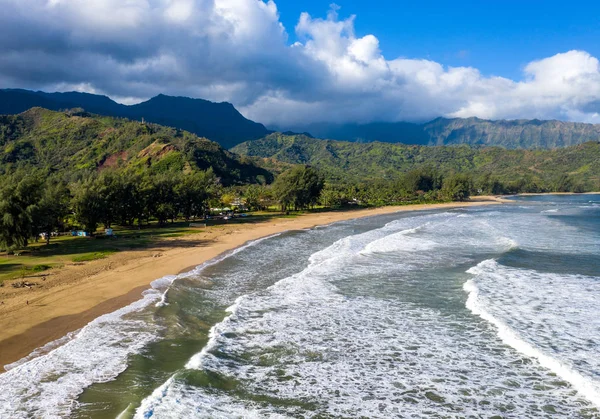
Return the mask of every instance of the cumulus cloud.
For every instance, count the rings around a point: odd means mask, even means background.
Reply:
[[[554,118],[593,122],[600,122],[600,67],[598,59],[583,51],[569,51],[535,61],[525,66],[522,80],[485,76],[472,67],[449,67],[426,59],[385,57],[375,34],[357,36],[354,29],[355,15],[341,20],[334,5],[323,19],[302,13],[295,28],[287,29],[281,24],[276,3],[270,0],[2,0],[3,12],[0,16],[0,86],[58,90],[79,90],[105,94],[129,104],[162,93],[231,101],[248,117],[268,124],[295,126],[315,122],[352,122],[424,120],[440,116],[498,118]],[[294,30],[299,42],[289,45],[288,30]]]

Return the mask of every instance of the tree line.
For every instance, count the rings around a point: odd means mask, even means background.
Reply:
[[[467,200],[471,194],[476,193],[475,184],[471,176],[464,174],[453,174],[443,175],[433,167],[425,167],[413,170],[394,179],[379,179],[371,181],[357,182],[350,180],[336,182],[324,179],[323,175],[313,167],[299,165],[279,175],[273,185],[261,185],[237,186],[230,188],[225,192],[225,196],[244,196],[248,206],[253,209],[263,209],[269,206],[278,205],[282,211],[303,209],[319,205],[324,207],[331,208],[353,205],[369,206],[400,205],[405,203],[454,201]]]
[[[55,175],[50,176],[40,171],[27,172],[22,170],[3,177],[0,187],[0,248],[9,249],[26,247],[31,240],[36,240],[43,234],[49,242],[52,232],[77,227],[93,234],[101,224],[108,229],[114,224],[125,226],[144,225],[155,219],[161,225],[180,217],[188,220],[206,215],[212,200],[219,199],[221,186],[218,179],[210,169],[186,174],[180,173],[166,173],[153,176],[126,171],[106,171],[99,173],[91,173],[73,182],[68,182]]]
[[[341,182],[326,181],[322,174],[312,166],[297,165],[278,176],[272,184],[258,184],[224,187],[212,170],[185,173],[178,171],[155,174],[137,172],[125,169],[91,172],[68,181],[55,174],[49,175],[41,171],[17,171],[0,178],[0,249],[24,248],[32,239],[37,241],[42,234],[49,241],[52,233],[70,228],[82,229],[93,234],[99,227],[110,228],[114,225],[141,227],[155,221],[161,226],[178,219],[191,220],[208,216],[211,207],[223,207],[241,200],[249,210],[263,210],[276,207],[281,211],[300,210],[317,206],[332,208],[351,205],[374,206],[465,200],[472,194],[497,194],[523,192],[522,188],[531,188],[526,179],[521,179],[513,184],[504,184],[490,175],[476,177],[463,173],[443,174],[434,167],[427,166],[412,170],[395,178],[360,182],[351,181]]]

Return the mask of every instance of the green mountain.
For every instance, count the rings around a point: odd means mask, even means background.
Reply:
[[[392,123],[381,122],[366,124],[316,124],[299,127],[295,131],[306,131],[317,137],[343,141],[362,142],[371,142],[375,141],[423,145],[453,145],[460,144],[496,146],[512,149],[520,148],[529,149],[546,149],[570,146],[590,141],[600,141],[600,125],[559,121],[521,120],[505,120],[493,121],[476,118],[456,119],[438,118],[425,124],[413,124],[404,122]]]
[[[429,139],[428,145],[441,145],[462,144],[496,146],[513,149],[518,148],[530,148],[534,149],[567,147],[587,142],[600,140],[600,125],[559,121],[555,120],[544,121],[536,120],[510,120],[490,121],[477,118],[457,119],[439,118],[424,125],[423,128]]]
[[[225,148],[230,148],[241,142],[261,138],[270,132],[261,124],[249,120],[244,117],[229,103],[214,103],[206,100],[160,95],[142,103],[130,106],[119,104],[104,96],[76,92],[60,93],[36,92],[18,89],[5,89],[0,91],[0,115],[19,114],[33,107],[41,107],[55,111],[76,108],[82,108],[86,111],[95,114],[118,117],[122,117],[134,120],[142,120],[185,130],[219,143]]]
[[[507,120],[493,121],[476,118],[456,119],[438,118],[423,125],[405,122],[377,122],[366,124],[337,124],[321,123],[295,127],[293,131],[309,133],[319,138],[357,142],[371,142],[375,141],[423,145],[455,145],[460,144],[496,146],[512,149],[547,149],[570,146],[600,139],[600,125],[557,121],[523,120]],[[105,96],[74,92],[62,93],[35,92],[21,89],[0,89],[0,114],[18,114],[36,106],[57,111],[74,108],[80,108],[95,114],[147,121],[188,131],[216,142],[229,149],[243,142],[262,138],[272,132],[260,124],[246,119],[229,103],[214,103],[206,100],[160,95],[139,104],[128,106],[117,103]]]
[[[461,173],[469,173],[477,177],[491,175],[503,182],[513,182],[523,180],[557,190],[556,183],[565,181],[566,176],[570,183],[579,185],[586,190],[600,190],[600,142],[590,142],[561,149],[547,150],[509,150],[498,147],[440,146],[423,146],[375,142],[369,143],[358,143],[316,139],[301,135],[286,135],[275,133],[262,139],[241,144],[231,150],[236,153],[254,158],[259,165],[259,158],[275,160],[292,164],[310,164],[322,170],[330,180],[342,182],[350,180],[356,181],[373,180],[383,178],[392,179],[411,170],[426,166],[433,167],[444,173],[456,172]]]
[[[34,167],[67,173],[100,170],[111,167],[129,167],[143,171],[153,172],[206,170],[211,167],[225,184],[248,183],[272,179],[272,173],[225,150],[216,143],[179,129],[124,119],[93,115],[86,112],[57,112],[39,108],[34,108],[18,115],[0,116],[0,174],[17,167]]]

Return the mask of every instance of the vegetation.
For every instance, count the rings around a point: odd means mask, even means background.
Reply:
[[[106,250],[84,254],[76,257],[73,257],[72,260],[74,262],[84,262],[96,260],[103,259],[114,253],[118,251],[113,249],[114,250]]]
[[[464,145],[448,147],[411,146],[402,144],[378,143],[355,143],[316,139],[303,135],[271,134],[263,139],[242,144],[231,150],[237,153],[252,158],[256,165],[275,160],[290,164],[309,164],[323,173],[329,184],[340,185],[389,182],[393,184],[401,179],[405,173],[428,166],[434,167],[439,171],[439,175],[466,174],[471,177],[474,191],[486,193],[549,192],[579,192],[600,190],[600,143],[591,142],[567,148],[551,150],[508,150],[496,147],[475,148]],[[276,166],[268,165],[272,170]]]
[[[280,175],[277,179],[273,186],[274,196],[281,206],[282,212],[291,207],[295,210],[303,209],[316,205],[323,189],[324,181],[320,174],[314,168],[307,166],[297,166]]]
[[[205,172],[183,173],[175,172],[168,175],[141,175],[127,171],[105,171],[90,175],[85,179],[66,185],[57,182],[56,177],[41,171],[26,172],[21,170],[6,177],[0,188],[0,209],[3,215],[0,221],[0,248],[10,250],[26,247],[33,238],[36,242],[43,233],[49,245],[52,232],[80,228],[94,235],[100,224],[109,229],[116,223],[122,226],[128,226],[149,224],[151,219],[156,219],[161,226],[180,217],[187,220],[207,215],[210,199],[220,196],[220,185],[211,169]]]
[[[39,92],[17,89],[0,89],[0,114],[18,114],[24,112],[33,107],[40,107],[57,111],[67,109],[80,108],[91,113],[108,116],[126,118],[139,121],[143,120],[188,131],[202,137],[209,138],[228,148],[245,141],[261,138],[269,133],[263,125],[249,120],[242,116],[230,103],[214,103],[206,100],[160,95],[145,102],[130,106],[119,104],[104,96],[76,92],[60,93],[51,93]]]
[[[263,139],[239,145],[233,150],[244,157],[224,150],[217,144],[184,131],[152,124],[90,115],[79,109],[57,112],[36,108],[16,116],[0,116],[0,250],[18,251],[43,238],[48,246],[57,232],[83,230],[93,235],[99,227],[135,230],[154,225],[160,226],[207,217],[211,207],[239,207],[257,211],[276,208],[286,211],[319,207],[368,206],[466,200],[473,194],[497,194],[523,192],[577,191],[600,190],[600,144],[592,142],[559,150],[509,150],[498,148],[472,148],[468,146],[430,147],[383,143],[351,143],[319,140],[303,135],[271,134]],[[110,243],[75,255],[73,261],[93,260],[119,250]],[[273,184],[273,172],[279,174]]]
[[[464,144],[474,146],[494,146],[512,149],[520,148],[527,149],[546,149],[571,146],[587,142],[600,140],[600,125],[559,121],[521,120],[505,120],[493,121],[476,118],[438,118],[424,124],[401,122],[390,123],[380,122],[365,124],[345,124],[341,125],[325,124],[317,124],[300,128],[301,132],[309,132],[317,137],[345,141],[369,142],[378,141],[384,142],[436,146]]]
[[[153,220],[161,226],[179,219],[188,220],[205,217],[211,204],[219,206],[223,188],[235,185],[266,185],[274,179],[271,173],[223,149],[217,144],[184,131],[157,125],[87,114],[79,108],[59,113],[36,107],[18,116],[0,116],[0,249],[8,251],[22,249],[43,238],[47,245],[58,231],[82,230],[94,234],[100,226],[111,229],[114,225],[133,227],[148,226]],[[91,253],[83,258],[94,258],[99,255]]]
[[[182,221],[160,227],[156,222],[145,226],[141,229],[118,226],[114,226],[115,237],[110,237],[99,236],[94,239],[87,237],[74,237],[69,234],[52,237],[50,245],[43,242],[30,241],[26,249],[14,250],[14,254],[0,256],[0,287],[3,281],[25,277],[42,277],[47,274],[48,270],[74,263],[86,263],[90,261],[104,258],[121,251],[133,251],[143,249],[149,246],[162,246],[164,242],[172,237],[196,233],[201,230],[190,228],[188,223]]]
[[[185,131],[153,124],[93,115],[77,110],[65,112],[55,112],[39,108],[34,108],[22,114],[13,116],[0,116],[0,175],[21,168],[35,167],[53,173],[60,173],[62,179],[69,181],[78,180],[97,170],[129,168],[134,172],[156,175],[173,172],[186,172],[204,171],[210,168],[224,185],[273,181],[270,172],[256,166],[221,148],[218,144]]]

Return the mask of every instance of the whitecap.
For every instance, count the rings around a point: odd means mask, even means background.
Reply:
[[[600,408],[600,382],[592,376],[600,374],[600,364],[597,359],[599,354],[590,354],[589,342],[595,340],[600,333],[600,309],[595,301],[600,295],[600,278],[571,275],[545,274],[529,270],[503,267],[494,260],[486,260],[467,271],[475,277],[464,284],[464,289],[469,295],[465,306],[475,314],[494,325],[501,340],[521,353],[536,360],[540,364],[571,384],[578,392]],[[569,326],[564,320],[580,325],[575,328]],[[578,365],[587,365],[585,372],[579,369]],[[585,350],[578,350],[583,346]]]

